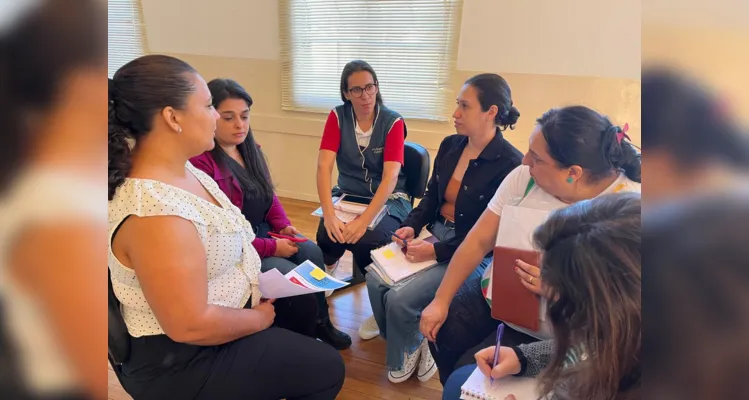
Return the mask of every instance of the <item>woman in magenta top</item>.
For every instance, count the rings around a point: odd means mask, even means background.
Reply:
[[[206,173],[216,181],[219,187],[239,209],[255,230],[256,238],[252,243],[262,260],[262,272],[275,268],[284,275],[308,259],[321,268],[324,264],[322,250],[312,241],[295,243],[288,239],[274,239],[269,236],[269,231],[289,236],[301,237],[300,232],[292,225],[274,192],[269,170],[262,152],[254,139],[249,123],[250,106],[254,103],[249,94],[235,81],[228,79],[215,79],[207,83],[212,95],[212,102],[220,117],[217,122],[215,136],[216,145],[213,149],[191,159],[192,164]],[[323,341],[338,349],[348,348],[351,344],[350,337],[334,327],[330,321],[327,302],[323,293],[316,294],[319,309],[316,335]]]

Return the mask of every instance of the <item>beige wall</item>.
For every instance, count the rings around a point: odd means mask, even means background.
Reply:
[[[202,11],[195,0],[142,0],[148,45],[151,51],[177,56],[192,64],[207,80],[218,77],[234,78],[249,91],[255,101],[252,112],[251,125],[269,160],[279,195],[313,201],[317,199],[315,180],[317,152],[326,114],[281,111],[280,62],[275,55],[278,45],[277,8],[268,0],[214,0],[212,9],[221,11]],[[507,138],[522,151],[527,150],[527,140],[535,119],[551,107],[572,104],[584,104],[608,115],[618,124],[629,123],[632,140],[639,144],[640,133],[640,93],[639,80],[628,78],[578,76],[551,74],[508,73],[497,68],[483,71],[455,70],[448,92],[454,97],[466,79],[479,72],[493,72],[501,74],[511,85],[515,104],[522,114],[516,129],[506,133]],[[452,122],[434,122],[407,120],[409,131],[408,140],[422,144],[434,154],[442,138],[453,133]],[[500,52],[499,41],[493,38],[487,41],[475,42],[460,41],[464,53],[477,53],[465,46],[477,46]],[[601,0],[574,0],[569,12],[586,12],[589,8],[587,2]],[[622,49],[622,57],[633,56],[639,57],[639,48]],[[475,23],[468,14],[462,19],[462,26],[469,27]],[[590,59],[594,59],[600,55],[591,49]],[[221,43],[215,47],[209,46],[211,39]],[[536,44],[533,50],[541,53],[545,51]],[[546,34],[553,35],[555,30],[550,26]],[[512,37],[516,45],[523,37]]]
[[[326,115],[283,111],[280,106],[280,62],[271,60],[246,59],[180,54],[172,54],[192,64],[207,80],[218,77],[230,77],[241,83],[251,94],[255,103],[252,110],[251,125],[268,158],[278,192],[281,196],[313,201],[317,199],[315,180],[317,151]],[[515,104],[522,114],[515,130],[506,133],[506,137],[522,151],[527,150],[527,140],[535,119],[551,107],[568,104],[584,104],[607,114],[618,123],[629,122],[631,139],[639,144],[640,136],[640,94],[639,81],[626,79],[517,74],[502,74],[511,85]],[[421,121],[407,121],[409,128],[409,140],[422,144],[434,155],[443,137],[453,133],[452,122],[440,123]],[[457,93],[464,81],[479,71],[455,71],[451,91]]]

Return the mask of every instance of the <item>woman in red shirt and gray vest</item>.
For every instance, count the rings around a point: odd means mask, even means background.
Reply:
[[[405,187],[406,179],[402,170],[406,129],[403,119],[400,115],[384,106],[379,90],[377,77],[372,67],[364,61],[357,60],[347,63],[342,72],[340,91],[343,104],[332,110],[327,119],[320,148],[317,173],[317,187],[323,213],[317,234],[317,243],[323,252],[324,261],[329,270],[333,269],[346,250],[350,250],[358,267],[365,274],[364,268],[371,264],[370,251],[391,241],[392,232],[398,228],[412,209]],[[366,210],[359,218],[347,223],[342,222],[335,214],[331,197],[348,194],[372,199]],[[366,228],[376,218],[383,205],[388,205],[388,212],[371,231]],[[337,185],[332,187],[331,178],[334,162],[337,166],[339,174]]]

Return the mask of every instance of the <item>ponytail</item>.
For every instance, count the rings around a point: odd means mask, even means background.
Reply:
[[[628,140],[629,138],[621,127],[611,124],[603,134],[602,146],[604,146],[603,153],[608,159],[613,168],[624,171],[625,175],[632,181],[641,183],[641,157],[639,153],[635,148]]]
[[[109,78],[108,101],[108,175],[108,199],[112,200],[117,188],[123,183],[131,168],[131,150],[127,139],[132,137],[131,132],[124,126],[117,116],[117,95],[113,80]]]
[[[621,145],[622,149],[622,156],[620,162],[620,168],[624,171],[626,176],[631,180],[635,182],[641,183],[641,156],[631,143],[622,141]]]

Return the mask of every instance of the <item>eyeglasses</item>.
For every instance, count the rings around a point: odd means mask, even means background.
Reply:
[[[367,84],[364,88],[356,86],[349,89],[349,93],[357,97],[362,97],[365,92],[370,95],[375,95],[378,91],[378,89],[377,84]]]

